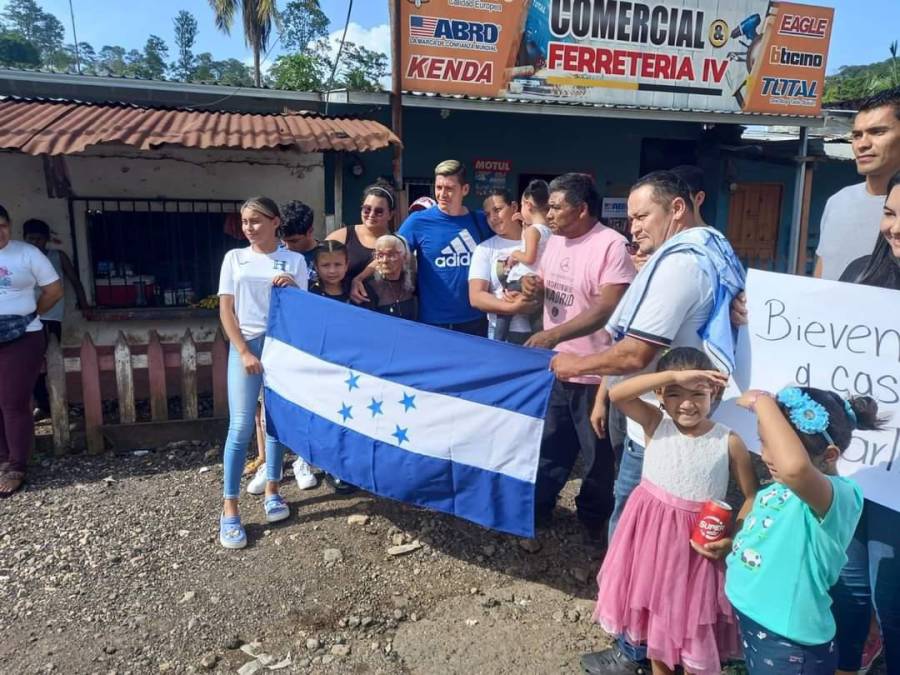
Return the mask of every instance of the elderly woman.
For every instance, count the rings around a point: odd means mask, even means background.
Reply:
[[[835,640],[838,648],[838,672],[855,672],[859,670],[873,605],[880,624],[887,672],[900,672],[900,513],[866,498],[860,522],[847,552],[848,559],[839,581],[832,590],[834,604],[832,609],[837,627]],[[880,235],[872,254],[853,261],[842,274],[840,281],[855,283],[900,291],[900,172],[889,180],[880,228]]]
[[[349,268],[347,278],[352,280],[366,268],[372,260],[378,238],[389,233],[395,207],[395,198],[393,188],[386,182],[379,181],[364,190],[361,208],[361,224],[342,227],[329,234],[325,240],[333,240],[344,244],[347,248]]]
[[[45,336],[39,315],[49,311],[63,296],[63,286],[50,260],[33,245],[11,239],[11,223],[8,211],[0,205],[0,498],[9,497],[22,487],[32,446],[34,430],[31,407],[31,395],[39,374],[46,344]]]
[[[220,520],[220,545],[232,549],[243,548],[248,541],[238,511],[239,488],[248,443],[255,430],[254,418],[263,381],[261,356],[264,345],[272,286],[293,286],[306,290],[308,282],[307,268],[303,255],[280,247],[279,234],[281,222],[279,207],[268,197],[256,197],[245,202],[241,209],[242,231],[251,245],[227,252],[221,267],[219,289],[221,323],[230,343],[227,372],[227,382],[229,409],[229,427],[224,449],[224,505]],[[273,437],[266,436],[266,481],[264,505],[265,517],[268,522],[276,522],[289,517],[289,508],[279,493],[284,449]]]
[[[375,243],[375,274],[366,283],[367,291],[372,302],[371,308],[381,313],[408,319],[415,320],[417,313],[415,290],[415,280],[412,265],[412,257],[405,241],[402,237],[390,234],[379,237]]]

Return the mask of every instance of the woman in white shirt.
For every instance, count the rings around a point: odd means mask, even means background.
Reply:
[[[242,231],[250,243],[249,247],[228,251],[222,264],[219,288],[221,324],[230,342],[228,368],[229,429],[224,449],[224,506],[220,521],[220,544],[227,548],[244,548],[247,537],[238,512],[238,498],[247,445],[255,431],[255,414],[263,379],[260,357],[263,349],[272,286],[307,288],[308,271],[303,255],[279,247],[280,212],[276,204],[267,197],[256,197],[245,202],[241,209]],[[277,522],[290,516],[288,506],[279,494],[284,448],[275,439],[266,435],[266,464],[267,480],[264,503],[267,522]]]
[[[22,487],[32,446],[34,430],[31,407],[31,394],[40,371],[46,343],[39,315],[49,310],[63,295],[62,284],[50,261],[35,247],[24,242],[11,240],[11,220],[6,209],[0,205],[0,498],[8,497]]]

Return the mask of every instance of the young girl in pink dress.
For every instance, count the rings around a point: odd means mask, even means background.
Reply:
[[[660,359],[657,372],[627,379],[610,390],[610,400],[625,414],[643,427],[647,441],[641,482],[629,498],[598,576],[599,593],[594,618],[608,633],[624,637],[634,645],[645,644],[655,674],[670,673],[679,665],[690,674],[720,673],[722,661],[740,654],[737,623],[724,593],[724,566],[722,560],[732,547],[730,538],[698,547],[690,537],[700,509],[708,499],[724,500],[731,474],[735,477],[746,499],[738,519],[749,510],[758,486],[745,443],[727,428],[709,419],[710,412],[728,380],[702,351],[691,348],[675,348]],[[663,409],[640,398],[654,392]]]

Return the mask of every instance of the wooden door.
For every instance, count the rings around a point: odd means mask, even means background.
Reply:
[[[736,253],[749,266],[766,269],[774,269],[776,262],[778,234],[782,203],[783,186],[779,183],[736,183],[736,189],[731,193],[727,235]]]

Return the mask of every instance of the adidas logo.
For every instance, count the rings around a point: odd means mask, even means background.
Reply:
[[[447,246],[442,249],[441,255],[436,258],[435,265],[440,268],[467,267],[470,265],[471,254],[476,247],[476,243],[469,232],[463,229]]]

